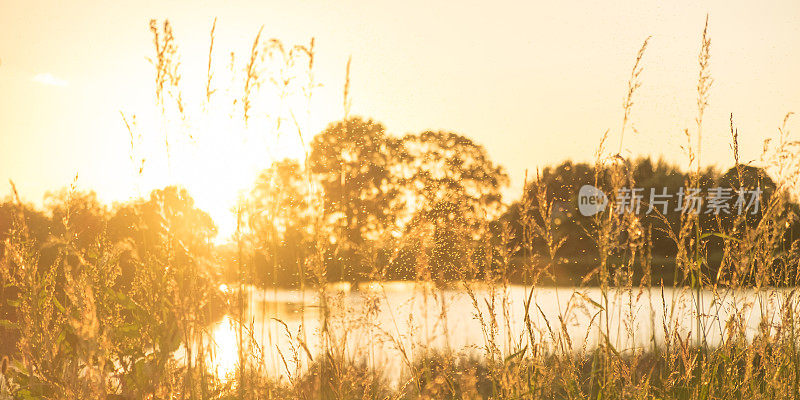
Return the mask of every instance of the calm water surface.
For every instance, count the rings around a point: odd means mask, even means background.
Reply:
[[[492,325],[492,314],[496,315],[496,345],[506,353],[525,341],[525,304],[530,294],[532,301],[527,311],[536,337],[548,339],[569,337],[573,352],[587,350],[597,345],[607,332],[612,345],[619,351],[651,347],[664,341],[664,324],[693,340],[701,337],[712,346],[721,341],[731,323],[743,325],[750,340],[757,332],[761,323],[778,324],[780,316],[777,311],[784,302],[792,300],[796,309],[798,300],[787,290],[700,292],[701,336],[697,328],[697,294],[688,290],[654,288],[644,292],[638,289],[611,291],[605,301],[599,288],[563,288],[545,287],[533,289],[517,285],[497,289],[494,293],[485,286],[472,285],[472,297],[463,285],[446,289],[439,289],[410,282],[363,283],[354,290],[340,285],[329,290],[330,317],[329,324],[332,338],[348,356],[382,368],[390,379],[403,373],[403,353],[409,358],[431,349],[452,351],[467,354],[485,351]],[[247,300],[245,324],[252,327],[252,337],[263,350],[265,369],[276,377],[285,376],[288,368],[294,373],[293,352],[306,353],[299,345],[303,338],[311,355],[316,358],[320,351],[320,329],[322,317],[318,293],[311,291],[260,289],[248,286],[245,290]],[[221,378],[233,373],[238,362],[238,324],[233,316],[227,315],[212,327],[213,347],[212,368]],[[607,306],[608,322],[601,308]]]

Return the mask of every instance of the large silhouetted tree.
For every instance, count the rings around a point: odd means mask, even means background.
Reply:
[[[454,212],[460,213],[458,220],[465,225],[476,235],[480,235],[486,223],[498,217],[503,210],[501,190],[508,182],[508,177],[502,168],[490,159],[484,147],[468,138],[455,133],[427,131],[417,135],[407,135],[402,139],[403,155],[402,169],[405,176],[403,190],[413,201],[407,204],[412,216],[410,226],[443,222],[442,218],[456,220],[450,215]]]
[[[324,191],[324,211],[328,222],[338,227],[335,240],[345,247],[362,244],[365,239],[375,239],[393,225],[400,182],[391,169],[398,165],[396,160],[399,141],[385,133],[384,126],[377,122],[354,117],[345,122],[333,123],[314,138],[311,144],[310,163],[312,171]]]
[[[479,144],[464,136],[450,132],[427,131],[420,134],[409,134],[402,138],[402,168],[405,184],[402,189],[408,201],[405,210],[409,219],[405,225],[406,235],[413,239],[410,246],[427,254],[423,269],[417,268],[417,273],[440,282],[461,276],[468,264],[484,264],[485,256],[470,250],[483,247],[475,245],[484,237],[490,222],[499,216],[503,207],[500,189],[508,183],[508,178],[502,168],[490,159],[486,150]]]

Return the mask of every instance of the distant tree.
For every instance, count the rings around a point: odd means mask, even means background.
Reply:
[[[211,254],[211,240],[217,232],[214,222],[207,213],[195,207],[194,201],[184,188],[170,186],[163,189],[157,189],[152,191],[148,200],[133,201],[118,208],[107,224],[110,241],[117,242],[124,240],[132,241],[138,258],[156,257],[162,260],[168,258],[173,262],[180,264],[194,263],[202,259],[208,259]]]
[[[283,283],[296,281],[299,264],[303,262],[309,251],[313,237],[313,211],[309,203],[309,183],[302,167],[297,161],[288,159],[273,163],[271,167],[263,171],[258,177],[249,197],[246,209],[246,223],[249,228],[252,245],[256,253],[255,261],[258,277],[266,282],[272,282],[272,277]]]
[[[52,234],[59,237],[66,234],[68,230],[78,248],[87,248],[98,243],[104,237],[109,214],[107,207],[98,201],[95,191],[83,192],[65,189],[57,192],[47,193],[45,197],[45,207],[50,212],[52,220]]]
[[[468,138],[455,133],[427,131],[417,135],[407,135],[402,138],[403,154],[402,168],[405,179],[403,189],[405,195],[411,200],[407,205],[412,216],[411,225],[416,225],[443,217],[447,217],[448,213],[442,214],[443,209],[459,210],[460,214],[459,218],[476,234],[480,234],[483,226],[500,215],[503,210],[501,190],[508,182],[508,177],[503,168],[493,162],[484,147]]]
[[[120,277],[116,280],[121,292],[131,300],[131,311],[125,314],[126,322],[136,327],[141,333],[141,343],[152,346],[159,355],[169,354],[179,346],[181,335],[185,341],[199,325],[207,324],[223,309],[217,288],[220,271],[214,259],[212,239],[218,231],[209,215],[195,206],[194,201],[185,189],[177,186],[170,186],[162,189],[153,190],[148,198],[135,200],[118,207],[108,225],[108,234],[111,241],[123,244],[128,251],[119,255]],[[159,368],[159,362],[149,358],[148,368]],[[145,353],[136,356],[146,358]]]
[[[396,213],[400,182],[392,170],[397,164],[399,141],[386,134],[384,127],[380,123],[356,117],[330,125],[313,139],[309,161],[313,173],[324,191],[324,210],[327,222],[336,227],[333,240],[337,242],[339,247],[348,248],[362,244],[365,240],[378,238],[394,225]]]
[[[594,223],[592,217],[583,216],[578,210],[578,192],[583,185],[595,185],[607,195],[609,202],[614,202],[616,197],[609,185],[609,171],[604,168],[597,172],[591,164],[566,161],[557,166],[544,168],[538,177],[539,183],[545,186],[548,200],[552,201],[552,224],[556,238],[565,240],[557,255],[566,261],[563,267],[568,269],[568,274],[579,277],[594,268],[598,250],[593,240]],[[689,183],[689,176],[678,168],[661,160],[655,161],[648,158],[625,161],[635,188],[640,189],[641,201],[638,214],[643,227],[650,232],[650,248],[653,254],[664,257],[675,253],[675,244],[665,231],[679,229],[681,214],[678,210],[677,193]],[[528,202],[527,207],[519,202],[513,203],[501,220],[509,223],[514,236],[513,247],[521,249],[525,236],[522,224],[524,209],[529,213],[526,217],[542,223],[535,188],[532,184],[526,189]],[[664,189],[670,196],[663,219],[656,211],[649,211],[651,189],[654,194],[662,194]],[[713,169],[706,169],[700,177],[700,186],[705,190],[715,185],[718,175]],[[544,242],[534,234],[529,237],[536,252],[545,252]],[[711,223],[711,217],[701,216],[701,223]],[[661,211],[662,207],[656,205],[655,210]]]
[[[8,200],[0,204],[0,255],[1,255],[5,240],[9,237],[14,230],[24,228],[19,224],[24,221],[24,226],[31,238],[39,245],[45,243],[51,231],[51,219],[44,212],[37,210],[32,206],[28,204],[18,204],[12,200]]]
[[[755,204],[744,214],[749,225],[756,225],[760,220],[773,195],[776,195],[777,184],[770,177],[765,169],[752,166],[743,165],[738,168],[734,167],[726,171],[717,181],[717,186],[724,188],[730,189],[735,200],[741,191],[749,201],[751,194],[760,193],[757,204],[757,210]],[[737,213],[740,211],[731,204],[731,210],[732,214]],[[726,223],[732,222],[731,218],[725,218]],[[790,201],[787,197],[786,202]]]
[[[678,193],[691,185],[691,176],[674,165],[669,164],[662,160],[654,162],[649,158],[641,158],[632,162],[631,168],[635,186],[642,189],[643,201],[641,205],[642,222],[645,228],[650,228],[651,238],[651,249],[654,254],[661,256],[670,256],[675,254],[677,248],[673,239],[668,235],[666,230],[671,230],[677,237],[681,224],[682,212],[680,208]],[[705,191],[714,186],[719,174],[711,167],[701,172],[698,182],[699,187]],[[650,201],[651,194],[657,195],[663,194],[665,190],[668,195],[666,208],[667,212],[663,212],[665,206],[653,203],[653,210],[650,212]],[[701,226],[707,226],[710,219],[700,214]],[[701,197],[705,197],[706,193],[702,192]]]
[[[315,137],[311,145],[310,164],[314,177],[323,190],[325,221],[331,228],[331,241],[336,249],[332,258],[353,265],[361,263],[356,255],[366,244],[386,247],[405,231],[429,232],[432,242],[443,248],[451,245],[456,231],[469,233],[472,241],[482,234],[484,228],[502,212],[501,189],[509,181],[505,172],[491,160],[483,147],[466,137],[454,133],[429,131],[397,138],[388,135],[380,123],[355,117],[345,122],[337,122]]]
[[[287,159],[273,163],[271,167],[261,172],[251,192],[248,208],[248,223],[263,247],[274,240],[279,242],[284,241],[291,236],[304,233],[307,235],[311,233],[311,213],[308,196],[309,192],[308,182],[298,161]]]
[[[556,166],[547,167],[535,175],[528,175],[528,186],[523,189],[526,204],[522,204],[522,200],[512,203],[499,221],[508,224],[512,235],[511,246],[522,254],[523,249],[528,247],[541,254],[547,254],[546,245],[543,239],[539,237],[531,226],[523,227],[525,219],[543,225],[536,185],[543,185],[548,201],[552,201],[551,227],[553,227],[556,240],[564,239],[559,256],[567,258],[574,263],[591,263],[596,256],[595,245],[589,234],[591,227],[591,219],[580,214],[577,205],[578,192],[583,185],[596,185],[594,167],[586,163],[575,163],[571,161],[566,161]],[[573,272],[580,274],[587,272],[585,269]],[[538,178],[538,182],[532,181]]]
[[[426,274],[437,280],[457,277],[470,261],[469,249],[484,236],[491,222],[503,212],[501,190],[508,182],[508,177],[501,167],[492,161],[484,147],[468,138],[455,133],[426,131],[420,134],[409,134],[402,138],[401,162],[398,168],[402,178],[401,195],[406,201],[400,217],[407,220],[401,222],[408,236],[416,239],[411,245],[428,253]],[[478,254],[473,261],[486,259]]]

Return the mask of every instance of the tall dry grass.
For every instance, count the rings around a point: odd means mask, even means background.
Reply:
[[[303,312],[298,331],[278,319],[259,331],[253,312],[253,291],[259,281],[252,263],[245,263],[246,249],[255,240],[248,230],[246,203],[237,210],[237,287],[227,299],[225,311],[235,325],[237,365],[231,376],[221,377],[208,370],[219,355],[210,328],[213,318],[207,305],[219,294],[201,263],[180,263],[181,244],[168,229],[145,257],[136,260],[136,274],[131,288],[115,290],[124,246],[100,242],[91,251],[73,246],[68,212],[64,222],[66,235],[52,239],[58,255],[52,263],[40,264],[23,216],[15,223],[13,234],[5,241],[0,270],[4,286],[14,289],[15,321],[3,321],[21,333],[16,353],[2,360],[0,398],[373,399],[650,399],[796,399],[800,394],[796,285],[800,248],[784,240],[787,227],[796,217],[788,207],[800,171],[797,144],[788,133],[786,116],[775,145],[766,145],[763,160],[775,174],[779,189],[764,202],[762,217],[755,226],[741,216],[707,231],[696,214],[684,213],[676,226],[661,214],[658,224],[646,224],[638,215],[615,212],[613,198],[608,212],[597,214],[585,228],[596,244],[598,263],[583,285],[597,277],[601,297],[592,299],[584,288],[556,288],[571,294],[564,304],[557,295],[558,318],[549,319],[535,296],[545,278],[558,274],[560,251],[565,239],[554,225],[554,202],[538,174],[527,179],[521,202],[521,248],[514,248],[513,232],[506,224],[498,230],[485,228],[477,241],[458,224],[446,227],[457,239],[451,248],[458,279],[446,285],[431,264],[437,239],[427,230],[416,231],[403,239],[416,245],[414,278],[424,310],[436,310],[408,337],[398,327],[402,317],[380,307],[388,303],[386,270],[378,264],[377,242],[356,249],[371,267],[370,277],[378,290],[363,292],[359,308],[348,307],[340,291],[332,289],[326,268],[328,236],[339,228],[323,219],[320,190],[311,175],[306,155],[306,201],[319,211],[309,220],[316,244],[313,251],[297,261],[300,294],[313,293],[318,329],[310,331]],[[310,102],[314,89],[314,44],[289,47],[276,40],[264,40],[260,30],[244,63],[241,95],[232,104],[245,124],[253,118],[257,91],[269,86],[282,99],[298,93]],[[635,186],[630,162],[621,155],[643,69],[647,39],[635,58],[623,106],[619,152],[607,153],[603,137],[595,161],[595,186],[616,190]],[[170,25],[153,23],[157,103],[165,115],[175,109],[181,118],[187,118],[175,38]],[[693,173],[684,188],[700,188],[703,124],[710,91],[710,41],[706,21],[698,61],[696,126],[685,131],[688,167]],[[448,295],[452,290],[468,296],[483,341],[473,353],[449,347],[448,319],[465,317],[449,314]],[[673,283],[652,281],[651,230],[664,230],[675,244],[676,275]],[[389,343],[403,366],[400,376],[387,376],[372,348]],[[692,296],[691,327],[681,325],[678,297],[663,294],[672,287]],[[706,255],[711,238],[722,239],[723,257],[718,273],[711,275]],[[348,336],[353,326],[367,329],[370,348],[351,348]],[[524,298],[511,299],[511,268],[523,268]],[[211,31],[206,102],[215,94],[212,64],[216,20]],[[585,336],[572,337],[569,326],[581,312],[590,316]],[[296,119],[274,119],[276,132],[291,124],[304,144],[307,136]],[[662,319],[639,320],[638,307],[665,309]],[[739,171],[738,134],[731,115],[731,144],[735,166]],[[755,308],[764,316],[755,333],[748,331],[748,319]],[[345,121],[350,111],[348,59],[343,100]],[[276,280],[260,289],[262,297],[277,296],[278,284]],[[391,314],[392,326],[375,325],[378,313]],[[513,321],[513,303],[524,305],[523,321]],[[711,345],[706,339],[711,329],[719,331],[721,340]],[[139,134],[126,118],[133,149]],[[638,338],[640,323],[649,325],[650,337]],[[276,235],[262,251],[277,251]],[[164,128],[164,145],[168,152],[172,138]],[[139,173],[145,160],[130,156]],[[777,298],[779,307],[769,311],[769,296]],[[429,345],[439,336],[444,337],[444,347]],[[261,315],[277,313],[264,303]],[[282,68],[265,72],[267,62]],[[512,263],[516,254],[521,254],[521,267]],[[438,320],[439,334],[428,322]],[[777,282],[786,290],[772,290]],[[289,348],[288,354],[271,348]]]

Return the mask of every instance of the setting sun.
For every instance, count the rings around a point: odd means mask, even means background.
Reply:
[[[277,161],[285,159],[304,160],[307,150],[306,142],[311,136],[312,128],[320,129],[311,120],[313,85],[308,73],[293,64],[306,61],[297,51],[287,54],[275,50],[276,44],[266,41],[256,43],[249,56],[233,66],[214,60],[213,47],[209,55],[209,64],[191,67],[174,59],[164,56],[156,64],[158,107],[123,114],[131,141],[131,169],[136,172],[136,185],[144,192],[167,185],[179,185],[187,189],[199,208],[209,213],[219,228],[218,240],[227,240],[236,228],[236,207],[248,193],[259,173]],[[184,76],[196,77],[206,75],[205,92],[199,92],[196,87],[186,87]],[[161,87],[158,81],[159,72],[180,75],[180,79],[164,79]],[[175,46],[170,42],[161,46]]]

